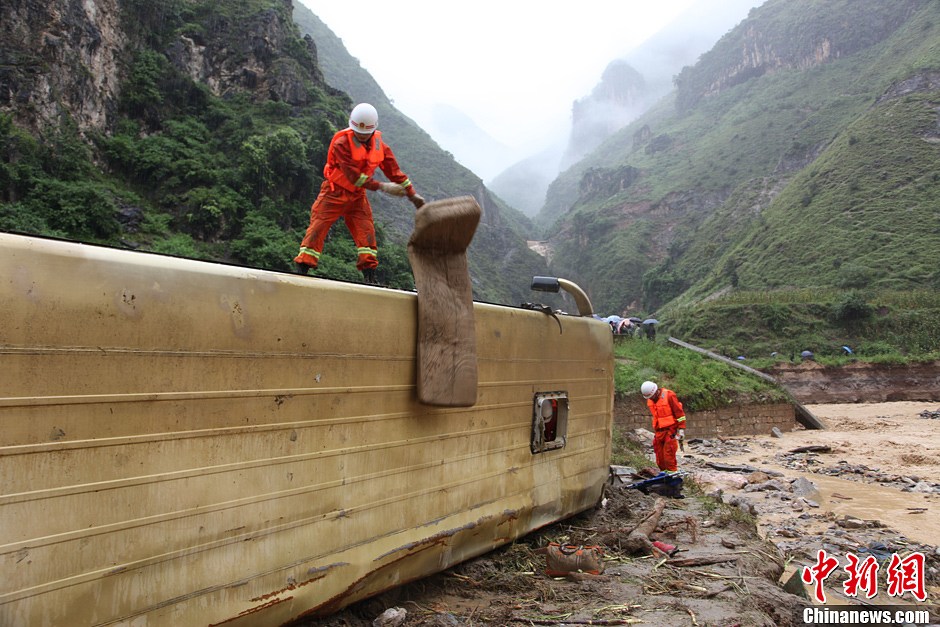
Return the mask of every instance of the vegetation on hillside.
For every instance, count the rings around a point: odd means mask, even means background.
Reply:
[[[724,352],[774,351],[792,343],[820,346],[888,342],[900,355],[923,356],[937,352],[936,308],[891,309],[888,324],[873,315],[870,327],[857,326],[853,335],[837,327],[821,336],[797,333],[793,329],[828,328],[833,306],[839,302],[862,301],[876,311],[899,290],[932,291],[940,287],[940,136],[937,130],[937,78],[940,67],[940,3],[912,0],[889,6],[873,1],[827,3],[771,0],[755,10],[695,66],[681,72],[676,93],[607,141],[600,149],[555,180],[540,219],[554,245],[553,272],[581,280],[599,310],[610,312],[648,311],[676,323],[675,334],[694,342],[710,342]],[[747,306],[730,300],[740,292],[770,291],[771,306],[789,321],[774,328],[759,327],[754,340],[745,337],[748,322],[756,319]],[[787,290],[827,291],[827,298],[795,307],[787,303]],[[704,320],[702,312],[724,307],[725,320]],[[753,73],[741,70],[753,61]]]
[[[676,391],[688,411],[703,411],[738,403],[788,402],[787,392],[761,378],[690,350],[659,340],[655,341],[622,338],[615,342],[615,388],[618,395],[641,397],[638,390],[644,381],[651,380],[662,386]]]
[[[240,264],[274,270],[288,270],[308,222],[310,204],[318,190],[327,148],[334,131],[345,125],[350,98],[317,82],[315,61],[295,30],[281,54],[306,69],[306,105],[299,107],[274,99],[257,99],[249,91],[221,98],[174,67],[161,50],[181,34],[198,38],[223,37],[234,50],[245,44],[233,24],[263,11],[284,12],[284,3],[258,0],[252,3],[186,2],[130,3],[124,15],[128,33],[137,33],[154,48],[142,47],[130,61],[113,130],[85,137],[67,115],[58,128],[36,137],[14,125],[10,115],[0,115],[0,229]],[[356,281],[355,249],[346,229],[335,228],[319,275]],[[378,225],[383,281],[406,289],[413,285],[404,249],[389,242],[385,229]]]
[[[895,363],[940,359],[940,292],[932,290],[874,291],[860,286],[849,289],[816,289],[765,291],[736,291],[712,300],[668,307],[663,314],[671,322],[667,328],[670,334],[729,357],[743,356],[761,366],[768,365],[778,360],[798,360],[801,351],[810,350],[820,359],[838,362],[854,359],[872,362]],[[853,351],[850,357],[842,347],[847,346]]]
[[[325,81],[318,60],[331,64],[349,56],[331,33],[319,35],[328,55],[318,54],[292,20],[291,4],[277,1],[131,0],[121,3],[123,31],[131,41],[116,106],[107,129],[91,132],[78,126],[66,110],[57,128],[26,129],[14,123],[16,110],[0,112],[0,229],[290,272],[319,187],[328,145],[335,131],[344,127],[354,100]],[[522,302],[532,275],[545,273],[544,259],[525,248],[526,219],[492,197],[470,253],[475,298],[495,302]],[[428,135],[393,108],[374,81],[357,64],[349,74],[381,110],[381,124],[404,169],[428,200],[468,194],[488,198],[480,180],[437,146]],[[404,200],[370,194],[377,226],[380,263],[378,278],[383,284],[405,289],[414,288],[405,245],[413,226],[413,208]],[[355,268],[356,250],[341,220],[332,232],[316,275],[343,280],[362,280]],[[180,67],[187,43],[198,47],[216,81],[231,80],[238,86],[215,91]],[[260,81],[269,81],[270,89],[254,89]]]

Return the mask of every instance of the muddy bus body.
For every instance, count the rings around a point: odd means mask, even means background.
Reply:
[[[610,327],[589,317],[546,315],[535,310],[473,303],[478,375],[477,398],[472,407],[433,407],[416,398],[416,293],[80,244],[0,233],[0,605],[1,625],[283,625],[304,616],[326,614],[371,595],[446,568],[595,505],[607,478],[613,402],[613,360]]]

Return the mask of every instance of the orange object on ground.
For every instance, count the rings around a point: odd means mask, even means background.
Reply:
[[[658,541],[653,541],[652,544],[658,549],[669,556],[673,556],[679,549],[675,546],[664,542]]]
[[[603,561],[604,553],[603,547],[596,545],[574,545],[551,542],[544,550],[546,557],[547,566],[545,572],[549,576],[555,577],[574,572],[579,572],[597,575],[603,573],[605,565]]]

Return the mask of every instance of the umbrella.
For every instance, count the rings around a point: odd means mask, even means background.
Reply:
[[[648,318],[642,322],[644,325],[651,324],[657,324],[660,322],[656,319],[652,318]]]
[[[635,324],[641,323],[642,321],[643,320],[638,317],[629,317],[628,319],[629,321],[634,323]]]

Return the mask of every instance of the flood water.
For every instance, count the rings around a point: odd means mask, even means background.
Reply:
[[[811,445],[828,445],[832,451],[814,456],[818,466],[829,468],[866,467],[894,476],[902,476],[929,483],[940,484],[940,420],[923,418],[922,413],[940,410],[940,401],[934,402],[911,402],[811,405],[807,408],[826,423],[827,430],[797,429],[778,438],[769,436],[747,436],[746,443],[751,452],[736,454],[716,460],[723,463],[742,464],[779,471],[788,479],[803,477],[812,482],[819,492],[817,513],[832,512],[837,518],[846,515],[865,520],[876,520],[906,536],[910,540],[934,546],[940,545],[940,493],[927,494],[903,491],[899,488],[871,481],[841,478],[837,476],[797,470],[786,466],[786,453],[796,448]],[[777,515],[763,513],[759,516],[761,529],[771,527]],[[791,512],[781,512],[780,518],[793,517]]]
[[[822,511],[832,511],[838,518],[846,515],[865,520],[876,520],[893,529],[900,531],[911,540],[933,546],[940,546],[940,496],[911,493],[876,484],[869,484],[812,473],[794,473],[794,476],[803,476],[816,486],[820,495],[818,502]]]

